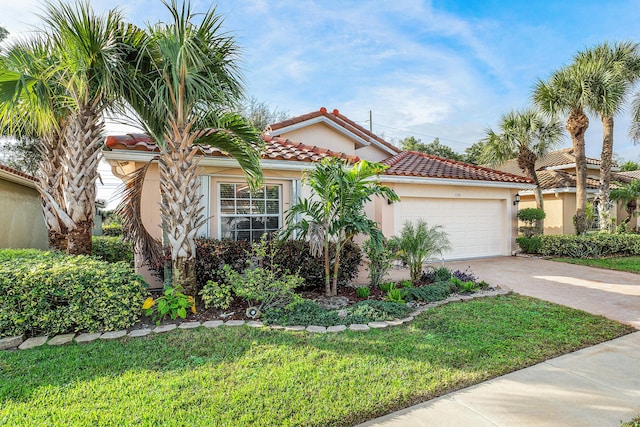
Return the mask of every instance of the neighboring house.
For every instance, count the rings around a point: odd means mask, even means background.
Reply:
[[[326,157],[338,157],[352,162],[362,159],[381,162],[389,166],[381,181],[395,190],[402,200],[396,204],[378,198],[367,206],[367,214],[379,223],[385,236],[397,234],[405,222],[421,218],[433,225],[443,225],[454,247],[444,257],[450,259],[510,255],[515,244],[517,222],[514,198],[519,189],[532,187],[529,178],[419,153],[400,150],[334,110],[330,112],[323,108],[318,111],[270,125],[262,136],[267,147],[261,161],[265,180],[265,190],[256,195],[249,192],[237,163],[216,149],[203,148],[201,186],[203,197],[201,203],[209,220],[199,234],[216,238],[255,239],[265,232],[274,231],[283,226],[283,214],[300,197],[309,196],[309,189],[303,185],[303,173],[314,167],[314,163]],[[104,155],[115,175],[123,179],[152,159],[159,149],[147,135],[120,135],[107,137]],[[143,221],[148,231],[157,238],[161,238],[159,205],[160,199],[158,167],[152,163],[143,187]]]
[[[0,200],[2,200],[2,207],[0,211],[0,248],[27,248],[48,249],[48,236],[42,212],[40,197],[36,187],[37,180],[31,176],[9,167],[0,164]]]
[[[549,235],[562,234],[575,234],[575,228],[573,220],[576,209],[576,162],[573,147],[552,152],[541,158],[536,163],[536,170],[543,193],[545,216],[544,224],[545,228],[544,233]],[[587,158],[587,196],[589,203],[595,205],[593,220],[591,224],[593,229],[598,229],[597,198],[600,175],[600,159]],[[535,197],[532,189],[523,189],[520,193],[519,209],[536,207]],[[524,172],[517,166],[517,159],[513,159],[496,168],[502,171],[524,176]],[[611,180],[611,187],[615,189],[616,181],[625,182],[629,180],[615,171],[619,170],[614,165]],[[612,217],[618,222],[617,218],[624,219],[626,215],[623,207],[619,206],[615,209],[612,208]]]
[[[635,180],[640,180],[640,169],[635,171],[618,172],[616,175],[616,180],[626,184],[630,183]],[[636,200],[636,212],[632,217],[628,225],[628,229],[635,229],[636,231],[640,231],[640,218],[638,218],[640,206],[640,200]],[[622,220],[626,218],[627,216],[626,204],[622,202],[619,202],[617,207],[618,217]]]

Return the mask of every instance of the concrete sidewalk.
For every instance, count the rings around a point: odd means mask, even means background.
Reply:
[[[441,397],[371,421],[359,426],[366,427],[474,426],[498,426],[502,427],[525,426],[604,426],[619,427],[621,421],[628,421],[640,413],[640,331],[612,341],[571,353]]]
[[[378,427],[451,426],[616,426],[640,414],[640,331],[621,338],[562,356],[382,417],[361,425]],[[593,268],[537,259],[516,257],[501,257],[445,263],[448,268],[464,270],[468,268],[482,280],[494,284],[508,287],[519,293],[579,309],[632,325],[640,330],[640,275]],[[395,270],[391,272],[393,281],[408,277],[407,270]]]

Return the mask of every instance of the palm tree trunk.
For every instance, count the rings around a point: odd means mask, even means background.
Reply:
[[[602,114],[601,118],[603,127],[603,137],[601,157],[599,193],[598,197],[600,202],[599,217],[600,231],[610,231],[611,223],[611,218],[609,206],[609,199],[610,183],[613,149],[613,135],[614,121],[613,117],[606,117]]]
[[[161,216],[166,228],[168,243],[171,250],[172,264],[172,287],[181,286],[187,295],[195,296],[197,292],[195,269],[196,254],[195,239],[197,231],[205,222],[199,202],[202,196],[199,195],[198,160],[195,156],[200,150],[191,144],[193,138],[188,131],[182,131],[174,126],[173,131],[174,142],[167,137],[167,147],[161,152],[160,171],[160,183],[162,196],[161,209]]]
[[[102,145],[104,124],[99,114],[88,105],[81,106],[70,120],[63,148],[64,153],[61,160],[65,209],[72,222],[67,231],[68,235],[67,254],[85,254],[90,255],[92,251],[92,233],[96,194],[96,182],[98,175],[97,169],[101,156],[100,149]]]
[[[524,171],[527,176],[533,180],[536,187],[534,191],[534,195],[536,203],[536,207],[544,211],[544,203],[542,191],[536,171],[535,164],[537,157],[531,150],[524,146],[521,146],[519,150],[517,161],[520,168]],[[542,233],[544,233],[544,218],[536,223]]]
[[[584,136],[589,124],[588,118],[582,109],[578,108],[571,111],[567,121],[566,127],[572,139],[576,164],[576,234],[583,234],[587,231],[586,212],[587,201],[586,184],[587,171],[586,166],[585,145]]]
[[[336,252],[335,256],[333,274],[331,292],[332,296],[337,296],[337,285],[339,273],[341,246],[340,242],[343,239],[339,239],[336,243]]]
[[[324,256],[325,278],[325,296],[332,296],[331,288],[330,275],[330,242],[329,238],[327,234],[325,234],[324,249]]]

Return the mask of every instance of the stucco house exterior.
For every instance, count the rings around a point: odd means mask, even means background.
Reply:
[[[572,147],[552,152],[541,158],[536,163],[536,170],[543,194],[544,208],[546,215],[544,222],[544,234],[550,235],[563,234],[575,234],[575,226],[573,220],[576,209],[576,160]],[[600,159],[587,158],[587,198],[590,203],[595,203],[598,210],[596,195],[597,197],[600,175]],[[535,208],[536,204],[533,190],[524,188],[519,192],[520,198],[519,208]],[[523,176],[523,171],[518,167],[516,159],[512,159],[497,167],[501,171]],[[627,216],[624,207],[620,202],[611,207],[611,217],[618,223]],[[630,178],[617,172],[618,168],[614,165],[612,169],[611,187],[615,188],[617,182],[630,182]],[[595,220],[591,226],[598,230],[598,224]],[[635,226],[635,222],[632,222],[631,226]]]
[[[204,148],[201,163],[202,205],[209,220],[200,231],[201,235],[215,238],[254,239],[265,232],[276,230],[282,226],[284,213],[300,197],[307,197],[310,191],[303,183],[303,174],[314,167],[314,163],[326,157],[338,157],[352,162],[362,159],[381,162],[389,166],[380,180],[396,191],[402,201],[394,203],[378,198],[367,206],[367,214],[378,223],[386,237],[398,233],[404,222],[422,218],[432,225],[443,225],[454,247],[445,255],[445,259],[456,259],[508,255],[515,249],[517,229],[515,194],[523,188],[532,188],[531,180],[521,176],[419,153],[401,150],[334,110],[330,112],[323,108],[317,111],[270,125],[263,134],[266,150],[261,158],[266,187],[257,195],[249,192],[237,163],[216,149]],[[130,135],[107,136],[104,155],[115,175],[123,179],[152,159],[159,148],[147,135]],[[143,222],[150,233],[159,239],[161,235],[159,206],[160,198],[158,166],[152,163],[143,187]]]
[[[4,165],[0,164],[0,200],[2,200],[2,209],[0,209],[0,248],[25,248],[48,249],[48,235],[42,212],[40,197],[36,187],[37,180],[29,175]]]

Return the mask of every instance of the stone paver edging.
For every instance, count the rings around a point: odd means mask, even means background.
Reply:
[[[481,298],[510,294],[512,290],[504,287],[475,295],[453,295],[444,300],[426,304],[418,307],[406,318],[380,322],[370,322],[366,324],[337,325],[328,327],[312,325],[307,327],[300,325],[289,326],[273,325],[266,326],[261,321],[227,320],[229,321],[215,320],[203,322],[184,322],[180,324],[165,324],[152,328],[146,327],[139,329],[90,333],[74,334],[63,334],[52,337],[50,340],[48,336],[33,337],[25,340],[23,335],[11,337],[0,338],[0,350],[11,350],[15,349],[24,350],[48,344],[53,346],[64,345],[75,341],[78,344],[90,342],[100,339],[105,340],[112,340],[127,336],[132,338],[167,332],[177,329],[191,329],[200,327],[215,328],[221,326],[234,327],[245,326],[257,328],[268,327],[274,330],[279,330],[326,334],[342,332],[348,330],[356,332],[366,332],[372,329],[381,329],[400,325],[411,322],[416,317],[429,309],[452,302],[463,302]]]

